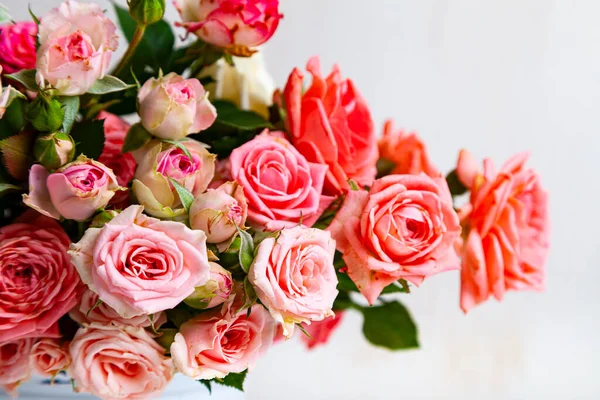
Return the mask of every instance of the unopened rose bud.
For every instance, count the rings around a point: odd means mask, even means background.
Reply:
[[[130,15],[139,23],[145,25],[153,24],[161,20],[165,12],[165,0],[128,0]]]
[[[57,99],[49,98],[45,95],[39,95],[27,106],[26,116],[36,130],[43,132],[53,132],[59,130],[62,125],[64,117],[64,111],[61,104]]]
[[[231,294],[233,286],[233,280],[230,272],[222,267],[218,264],[213,262],[209,262],[211,269],[210,273],[211,277],[205,285],[195,288],[194,292],[184,300],[184,303],[191,307],[198,309],[207,309],[216,307],[224,303]]]
[[[92,221],[90,225],[90,227],[97,228],[102,228],[105,224],[109,222],[120,213],[115,210],[103,210],[95,216]]]
[[[75,145],[71,136],[60,132],[40,136],[36,139],[33,150],[33,154],[36,160],[46,168],[51,170],[59,168],[72,160],[75,152]]]

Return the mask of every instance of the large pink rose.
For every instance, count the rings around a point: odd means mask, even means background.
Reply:
[[[337,248],[342,254],[347,267],[347,273],[370,304],[374,303],[381,292],[386,286],[402,278],[418,285],[427,277],[449,270],[459,268],[459,261],[453,247],[461,232],[458,215],[453,208],[452,201],[446,182],[442,177],[434,179],[424,175],[390,175],[375,181],[369,192],[363,190],[349,191],[342,207],[328,228],[337,242]]]
[[[21,337],[39,336],[50,328],[76,304],[84,288],[74,267],[71,263],[67,252],[70,240],[57,222],[31,211],[11,225],[0,227],[0,341],[12,340]]]
[[[29,195],[22,196],[25,204],[45,215],[57,219],[63,218],[83,221],[93,216],[97,210],[105,207],[113,197],[116,191],[121,190],[118,184],[117,179],[111,170],[99,162],[89,159],[82,155],[76,160],[60,168],[53,173],[49,173],[43,166],[36,164],[31,167],[29,178]]]
[[[392,174],[411,174],[416,175],[423,173],[431,177],[435,178],[439,176],[440,172],[431,161],[425,144],[416,132],[410,132],[402,130],[395,130],[393,121],[389,120],[385,123],[382,137],[379,141],[379,149],[380,157],[396,165],[391,171]]]
[[[34,342],[33,338],[15,339],[0,342],[0,386],[11,395],[16,395],[16,388],[22,383],[30,379],[31,375],[30,364],[29,359]]]
[[[309,324],[313,321],[320,321],[333,315],[332,309],[333,303],[338,294],[336,273],[333,263],[335,251],[335,241],[331,239],[331,233],[317,229],[296,227],[289,229],[283,229],[277,239],[271,237],[262,241],[256,250],[256,257],[247,275],[263,305],[267,307],[274,319],[284,327],[284,335],[288,337],[292,336],[296,324],[301,323]]]
[[[48,376],[52,377],[61,371],[66,371],[71,362],[71,357],[68,350],[69,342],[62,342],[58,339],[44,338],[36,342],[31,351],[31,364],[37,373],[43,376]]]
[[[286,227],[293,227],[301,222],[308,227],[314,224],[333,199],[322,195],[323,183],[328,166],[309,162],[283,137],[283,132],[265,132],[233,151],[230,157],[231,176],[243,187],[248,201],[248,219],[259,228],[272,231]]]
[[[93,3],[83,3],[73,0],[67,0],[42,18],[39,27],[39,35],[40,45],[37,55],[37,79],[43,85],[46,81],[62,95],[74,96],[86,93],[98,79],[103,78],[108,70],[112,54],[118,48],[118,39],[115,24],[105,16],[101,7]]]
[[[545,265],[548,257],[550,229],[547,192],[541,186],[539,177],[534,170],[525,167],[528,154],[520,154],[509,159],[498,172],[490,159],[485,159],[482,172],[478,171],[475,159],[468,152],[462,151],[457,168],[457,174],[465,186],[471,190],[470,203],[463,208],[460,213],[467,228],[466,241],[463,251],[461,278],[461,308],[466,312],[475,306],[485,301],[492,295],[498,300],[502,300],[506,290],[528,290],[543,291],[545,281]]]
[[[202,313],[182,324],[170,349],[172,358],[178,371],[194,379],[205,379],[222,378],[231,373],[240,373],[255,366],[258,359],[266,353],[273,341],[275,325],[273,320],[265,309],[259,305],[253,306],[250,315],[246,311],[238,312],[239,306],[238,302],[231,299],[221,308]]]
[[[310,336],[304,335],[301,336],[302,341],[310,351],[314,348],[328,343],[332,335],[338,328],[344,316],[344,311],[336,311],[334,317],[328,318],[321,321],[314,322],[309,325],[305,325],[304,327],[306,331]]]
[[[173,377],[174,373],[173,363],[168,357],[164,356],[165,351],[143,328],[119,327],[94,323],[86,327],[79,329],[70,345],[69,349],[73,360],[68,372],[75,382],[78,392],[89,393],[104,399],[145,399],[153,397],[158,397]]]
[[[307,69],[313,76],[313,81],[309,90],[303,91],[303,73],[297,67],[290,76],[284,91],[284,97],[287,110],[287,123],[294,145],[310,162],[328,165],[329,169],[326,176],[324,190],[326,194],[336,195],[342,191],[349,189],[348,180],[353,179],[361,185],[370,186],[375,178],[378,153],[376,134],[370,111],[365,101],[350,79],[343,79],[337,65],[325,80],[320,73],[319,57],[313,57],[308,62]]]
[[[4,69],[3,73],[11,74],[22,70],[35,68],[36,60],[36,45],[37,25],[33,22],[18,22],[13,24],[6,24],[0,27],[0,65]]]
[[[123,318],[129,318],[145,314],[151,314],[173,308],[193,292],[195,287],[203,285],[210,279],[210,268],[207,255],[205,234],[201,231],[194,231],[188,228],[182,223],[170,221],[163,221],[143,215],[143,206],[130,206],[101,228],[89,228],[79,242],[71,245],[69,253],[84,283]]]

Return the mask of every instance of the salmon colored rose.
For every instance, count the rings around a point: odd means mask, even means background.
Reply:
[[[34,22],[19,22],[15,23],[11,23],[0,26],[0,64],[3,68],[3,73],[10,74],[23,70],[31,69],[35,68],[36,60],[36,37],[38,29]]]
[[[0,387],[13,396],[17,395],[16,390],[20,384],[29,380],[31,376],[31,372],[29,359],[34,342],[33,338],[17,339],[0,342]]]
[[[36,342],[31,351],[31,364],[36,372],[40,375],[54,377],[59,371],[66,371],[71,363],[71,357],[68,350],[69,342],[60,343],[62,342],[58,339],[43,338]]]
[[[342,321],[344,315],[344,311],[336,311],[334,317],[327,318],[321,321],[314,322],[309,325],[305,325],[304,328],[310,337],[302,334],[301,339],[308,349],[311,350],[317,347],[328,343],[334,331],[336,331]]]
[[[545,282],[545,265],[548,257],[550,229],[547,192],[543,189],[539,177],[534,170],[526,167],[527,154],[519,154],[511,158],[498,171],[490,159],[484,160],[482,172],[478,169],[476,160],[471,154],[463,150],[460,155],[457,170],[457,174],[462,183],[471,190],[470,201],[460,212],[467,230],[462,257],[461,286],[461,308],[466,312],[485,301],[492,295],[500,302],[507,291],[513,290],[517,291],[526,290],[543,291]]]

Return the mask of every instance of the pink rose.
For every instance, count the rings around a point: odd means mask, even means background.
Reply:
[[[70,240],[58,223],[31,210],[14,223],[0,228],[0,342],[23,337],[39,336],[50,328],[76,304],[83,290],[83,286],[75,269],[71,263],[67,252]]]
[[[175,372],[172,361],[164,355],[165,351],[143,328],[119,327],[94,323],[89,326],[79,329],[70,345],[69,349],[73,360],[68,372],[74,380],[78,392],[89,393],[104,399],[146,399],[152,397],[158,397],[171,380]]]
[[[134,152],[134,156],[139,164],[132,187],[139,203],[145,206],[145,211],[154,216],[162,218],[171,218],[182,215],[186,212],[170,179],[174,180],[189,191],[196,197],[205,191],[214,175],[215,155],[208,152],[203,144],[190,139],[186,139],[180,143],[188,150],[192,157],[192,160],[178,147],[156,140],[152,140],[142,148]]]
[[[182,222],[163,221],[143,215],[143,206],[130,206],[101,228],[89,228],[79,242],[71,245],[69,253],[84,283],[123,318],[129,318],[145,314],[151,314],[173,308],[193,292],[195,287],[203,285],[210,279],[210,268],[207,255],[205,234],[201,231],[194,231],[186,227]]]
[[[327,344],[333,332],[337,329],[343,318],[344,312],[342,311],[336,311],[335,316],[330,318],[327,318],[321,321],[314,322],[304,327],[310,337],[303,335],[301,336],[302,342],[306,345],[309,350],[314,349],[315,347]]]
[[[22,196],[25,204],[45,215],[57,219],[63,218],[83,221],[93,216],[97,210],[105,207],[112,198],[117,190],[121,190],[118,184],[117,179],[111,170],[99,162],[80,156],[77,160],[60,168],[53,173],[49,173],[43,166],[36,164],[31,167],[29,178],[29,195]]]
[[[36,372],[43,376],[54,376],[61,371],[66,371],[71,363],[71,357],[68,350],[69,342],[64,342],[62,345],[60,339],[51,339],[45,338],[39,340],[33,347],[31,353],[31,363]]]
[[[112,307],[101,301],[98,305],[99,296],[89,289],[84,292],[78,305],[69,312],[69,316],[75,321],[80,324],[89,324],[93,322],[97,322],[106,325],[112,324],[116,326],[129,326],[145,328],[149,328],[154,325],[154,329],[159,329],[162,324],[166,321],[166,314],[162,312],[155,313],[151,316],[145,315],[141,315],[130,318],[122,318]]]
[[[206,129],[212,125],[216,118],[216,110],[208,99],[208,94],[197,79],[185,79],[175,73],[169,73],[168,75],[150,79],[144,83],[138,94],[139,110],[142,126],[157,138],[177,140]]]
[[[284,327],[284,334],[287,338],[292,336],[296,324],[301,323],[309,324],[313,321],[320,321],[333,315],[332,309],[333,303],[338,294],[336,273],[333,263],[335,251],[335,242],[328,231],[298,227],[283,229],[277,239],[271,237],[262,241],[256,251],[256,257],[247,275],[263,305],[267,307],[274,319]]]
[[[228,181],[232,181],[230,168],[230,163],[229,158],[225,158],[227,159],[217,160],[215,164],[215,174],[209,186],[210,189],[216,189]]]
[[[369,192],[363,190],[349,191],[342,207],[328,228],[337,242],[337,249],[342,252],[348,274],[371,305],[375,302],[382,290],[388,285],[402,278],[418,285],[427,277],[452,269],[458,269],[459,261],[453,247],[461,231],[458,217],[453,208],[452,201],[447,185],[442,177],[434,179],[424,175],[390,175],[375,181]]]
[[[205,285],[195,288],[194,292],[183,301],[190,306],[197,309],[207,309],[216,307],[224,303],[231,296],[233,289],[233,280],[231,272],[214,262],[209,262],[211,270],[210,273],[210,279]]]
[[[40,45],[37,55],[37,78],[41,85],[46,81],[62,95],[72,96],[81,95],[87,92],[97,80],[103,78],[107,73],[112,54],[118,48],[118,38],[115,24],[105,16],[102,9],[99,5],[91,3],[82,3],[72,0],[67,0],[42,18],[39,27],[39,37]]]
[[[326,165],[308,162],[283,136],[283,132],[265,132],[233,151],[230,157],[231,175],[243,188],[248,200],[248,219],[263,229],[272,231],[297,225],[301,222],[308,227],[314,224],[333,199],[322,195],[323,183],[327,169]]]
[[[0,64],[4,69],[4,73],[11,74],[23,70],[35,68],[36,60],[36,45],[37,25],[33,22],[18,22],[13,24],[6,24],[0,27]]]
[[[34,342],[33,338],[4,341],[0,342],[0,386],[11,395],[16,396],[16,390],[19,384],[29,380],[31,375],[29,359]]]
[[[378,155],[376,134],[370,111],[365,101],[350,79],[343,79],[337,65],[327,78],[323,79],[320,73],[320,62],[318,57],[313,57],[308,61],[307,69],[313,76],[312,86],[303,92],[303,72],[296,68],[290,76],[284,91],[284,98],[287,109],[287,123],[294,145],[309,161],[330,166],[325,181],[324,190],[325,194],[336,195],[349,188],[348,181],[351,178],[363,186],[370,186],[375,178]]]
[[[484,160],[483,172],[478,171],[475,159],[470,153],[462,150],[457,169],[458,178],[471,190],[470,202],[461,211],[467,231],[462,260],[461,281],[461,307],[464,312],[485,301],[492,295],[498,300],[502,300],[506,291],[513,290],[527,290],[544,291],[545,267],[549,250],[550,224],[548,210],[548,195],[541,185],[539,176],[531,169],[525,168],[528,154],[519,154],[509,159],[498,172],[490,159]]]
[[[249,48],[255,47],[265,42],[273,35],[277,28],[280,20],[283,16],[278,12],[279,0],[173,0],[184,22],[182,26],[186,27],[189,32],[193,32],[204,41],[216,46],[230,49],[234,53],[242,55],[249,55]]]
[[[387,120],[384,126],[383,136],[379,141],[379,149],[380,157],[395,164],[391,174],[411,174],[416,175],[423,173],[433,178],[440,176],[440,172],[430,160],[426,146],[416,132],[409,132],[402,130],[395,130],[393,120]]]
[[[223,305],[222,309],[217,309],[202,313],[182,324],[170,349],[172,358],[178,371],[194,379],[205,379],[222,378],[231,373],[241,373],[247,369],[251,370],[255,365],[258,359],[264,355],[271,345],[273,341],[275,325],[273,320],[262,306],[258,305],[253,306],[250,315],[246,311],[238,312],[237,302],[230,300]]]

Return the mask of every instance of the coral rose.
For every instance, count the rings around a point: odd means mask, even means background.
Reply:
[[[309,325],[306,325],[304,328],[310,337],[306,335],[301,336],[302,341],[309,350],[319,346],[327,344],[334,331],[336,331],[342,320],[344,315],[344,311],[336,311],[335,316],[330,318],[327,318],[321,321],[314,322]]]
[[[29,380],[31,376],[30,364],[29,359],[34,342],[33,338],[21,339],[5,341],[0,342],[0,386],[11,395],[16,396],[16,390],[19,384]]]
[[[66,371],[71,363],[71,357],[68,350],[69,344],[68,342],[61,343],[59,339],[42,338],[33,347],[31,353],[31,363],[35,371],[42,376],[54,376],[61,371]]]
[[[13,24],[6,24],[0,27],[0,64],[3,68],[3,73],[10,74],[23,70],[35,68],[36,60],[36,45],[37,25],[33,22],[18,22]]]

